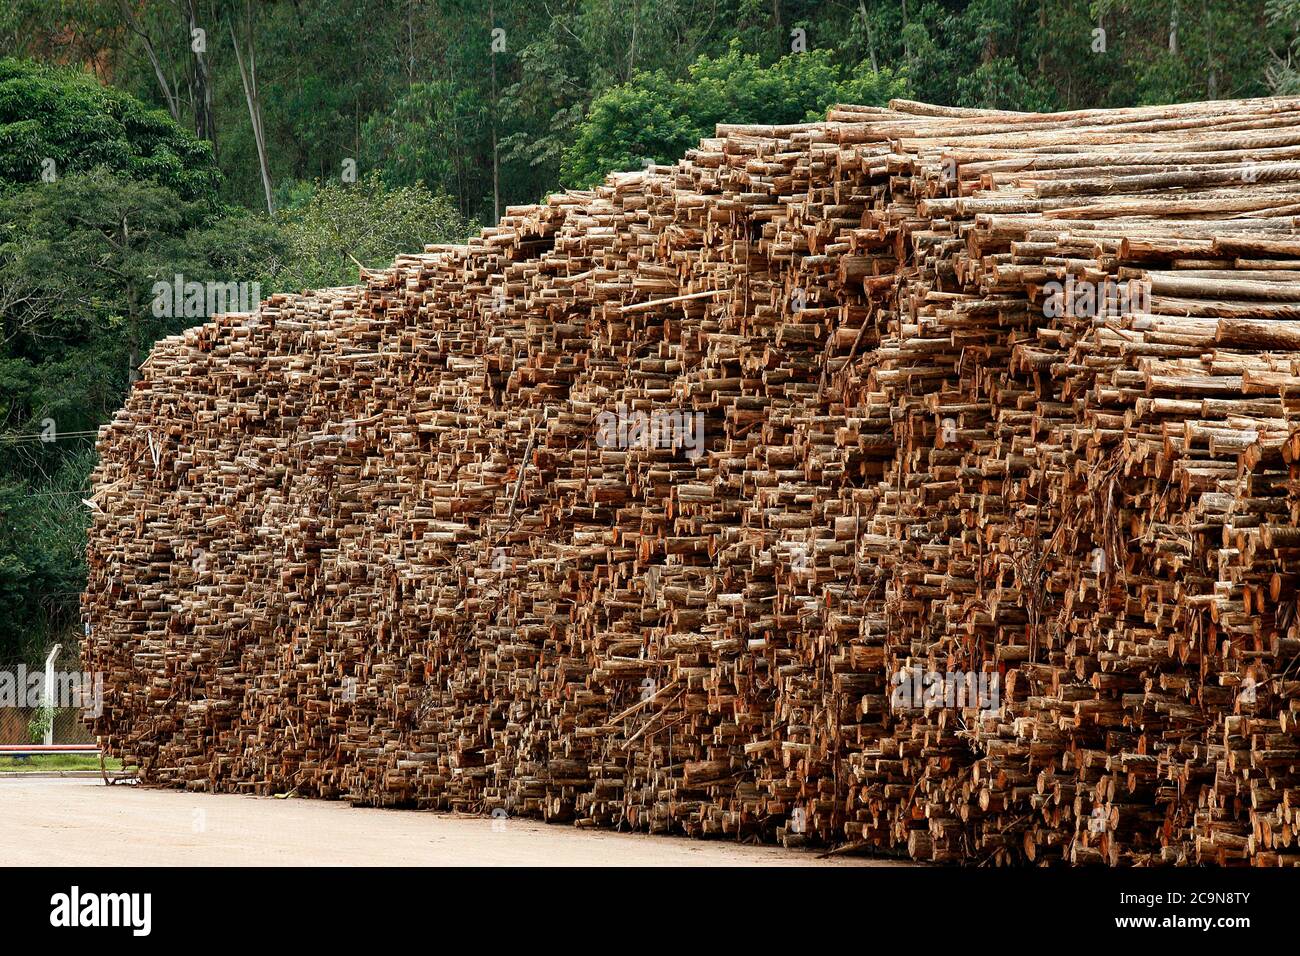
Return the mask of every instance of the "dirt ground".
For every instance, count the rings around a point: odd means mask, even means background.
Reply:
[[[682,838],[600,832],[510,818],[497,830],[491,820],[412,811],[353,808],[342,802],[191,793],[105,785],[98,779],[0,779],[0,866],[29,865],[99,866],[104,865],[341,865],[846,866],[899,865],[893,862],[850,858],[818,859],[816,853]]]

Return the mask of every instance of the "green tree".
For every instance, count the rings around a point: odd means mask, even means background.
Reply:
[[[396,101],[391,109],[368,120],[363,134],[363,166],[379,171],[381,177],[401,186],[424,182],[439,191],[459,197],[459,212],[469,217],[490,205],[491,187],[487,109],[483,100],[470,90],[442,80],[412,84]]]
[[[162,113],[117,90],[101,86],[93,77],[73,70],[51,68],[28,61],[0,58],[0,185],[48,181],[70,173],[104,167],[135,180],[152,182],[171,190],[184,201],[213,202],[221,180],[208,145],[194,139]]]
[[[81,441],[54,460],[54,469],[37,481],[0,478],[0,630],[0,661],[37,663],[50,642],[61,637],[74,641],[79,631],[79,596],[85,585],[85,548],[88,511],[84,501],[95,454],[86,441]],[[12,459],[32,450],[29,444],[0,441],[0,455]]]
[[[681,80],[661,71],[637,74],[632,82],[613,87],[595,99],[563,161],[563,176],[568,185],[587,188],[612,170],[638,169],[647,159],[669,163],[713,133],[718,122],[782,124],[822,118],[830,105],[837,103],[884,105],[891,97],[907,95],[907,81],[887,70],[873,72],[861,65],[850,68],[837,65],[828,50],[814,50],[785,56],[766,67],[757,55],[742,52],[736,43],[722,57],[699,57]]]
[[[279,225],[285,245],[285,267],[272,281],[286,289],[309,289],[357,283],[359,267],[385,268],[399,252],[418,251],[426,244],[465,240],[471,229],[446,196],[433,193],[420,182],[410,186],[388,187],[379,173],[371,173],[352,185],[330,182],[303,187],[279,216]]]

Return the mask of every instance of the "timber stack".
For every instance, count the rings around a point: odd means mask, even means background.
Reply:
[[[963,110],[897,100],[888,108],[836,107],[821,124],[723,127],[680,160],[518,208],[462,246],[426,247],[351,287],[272,297],[252,314],[226,315],[156,345],[124,407],[100,435],[88,560],[86,667],[105,673],[105,707],[92,729],[147,782],[196,790],[302,794],[376,805],[524,815],[570,824],[853,847],[959,864],[1300,865],[1300,624],[1296,612],[1300,494],[1300,99],[1265,99],[1056,114]]]

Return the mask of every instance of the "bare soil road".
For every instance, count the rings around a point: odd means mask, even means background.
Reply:
[[[893,861],[850,858],[818,859],[816,853],[682,838],[598,832],[511,818],[496,830],[491,820],[425,812],[353,808],[342,802],[194,793],[105,785],[97,779],[0,779],[0,866],[203,865],[314,865],[807,866],[901,865]]]

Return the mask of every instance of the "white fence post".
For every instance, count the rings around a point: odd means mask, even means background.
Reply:
[[[62,644],[55,644],[45,662],[44,706],[49,716],[49,723],[45,730],[44,742],[47,747],[53,744],[54,726],[54,706],[55,702],[54,687],[54,667],[55,659],[61,648]]]

